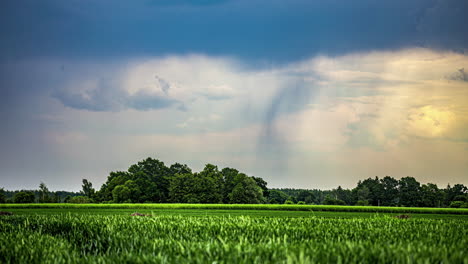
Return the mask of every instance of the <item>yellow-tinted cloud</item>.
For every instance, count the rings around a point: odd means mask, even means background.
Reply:
[[[416,136],[432,138],[442,137],[446,136],[453,128],[454,124],[457,120],[455,115],[453,112],[435,107],[431,105],[428,105],[423,107],[411,109],[408,118],[408,123],[407,127],[408,133],[412,134]]]

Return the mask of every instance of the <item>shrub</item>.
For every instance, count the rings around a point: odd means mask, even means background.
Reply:
[[[458,208],[462,207],[464,203],[461,201],[453,201],[449,206],[449,207],[454,208]]]
[[[89,198],[85,196],[76,196],[72,197],[68,199],[68,203],[75,203],[79,204],[92,203],[93,201]]]
[[[358,200],[356,204],[358,206],[367,206],[369,205],[369,201],[367,200]]]
[[[17,193],[16,193],[13,198],[15,203],[34,203],[35,199],[35,196],[33,192],[27,191],[22,191]]]
[[[343,200],[330,198],[331,197],[326,197],[325,201],[324,202],[325,205],[344,205],[346,204]]]

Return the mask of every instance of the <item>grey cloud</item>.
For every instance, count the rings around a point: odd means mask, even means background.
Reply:
[[[384,149],[382,144],[378,140],[375,136],[370,130],[369,125],[375,122],[378,117],[377,115],[360,115],[360,121],[348,124],[346,134],[349,138],[346,144],[350,147],[355,148],[365,147],[370,148],[376,151],[383,151]]]
[[[91,90],[79,92],[74,90],[68,89],[57,89],[52,92],[51,96],[59,101],[66,106],[72,108],[99,112],[100,111],[119,111],[124,106],[121,104],[122,96],[122,92],[119,91],[115,92],[114,86],[109,82],[111,81],[100,80],[97,88]]]
[[[263,123],[263,127],[259,136],[258,146],[259,156],[260,156],[266,159],[274,159],[273,164],[269,164],[269,166],[275,166],[276,169],[280,171],[287,169],[287,161],[289,153],[289,147],[282,135],[278,131],[275,126],[275,122],[279,116],[285,113],[295,112],[304,108],[310,101],[315,91],[311,84],[300,80],[282,88],[275,94],[267,111]]]
[[[135,94],[127,97],[126,96],[125,104],[127,107],[132,108],[138,110],[147,110],[160,109],[169,107],[175,103],[177,103],[177,101],[171,98],[153,95],[143,92],[139,92]]]
[[[200,92],[198,92],[198,94],[208,99],[209,100],[227,100],[235,97],[236,96],[236,92],[230,88],[228,87],[224,87],[220,86],[222,87],[208,87],[204,90]]]
[[[167,95],[170,88],[170,84],[168,82],[161,78],[156,75],[155,77],[158,82],[159,86],[163,92]]]
[[[98,112],[107,111],[121,111],[129,108],[137,110],[144,110],[161,109],[169,107],[177,103],[181,104],[180,102],[167,96],[167,93],[170,87],[166,81],[157,77],[161,88],[166,95],[158,95],[150,93],[144,91],[140,91],[134,94],[130,94],[119,87],[119,85],[112,81],[108,80],[100,80],[98,85],[95,89],[78,92],[72,89],[57,89],[50,95],[66,106],[71,108]]]
[[[462,69],[459,69],[455,72],[446,77],[446,78],[450,80],[459,81],[468,82],[468,73],[466,72],[465,72],[464,68],[460,68]]]
[[[221,100],[227,100],[232,98],[233,97],[232,95],[224,94],[213,94],[205,93],[201,93],[199,94],[210,100],[216,100],[214,101]]]

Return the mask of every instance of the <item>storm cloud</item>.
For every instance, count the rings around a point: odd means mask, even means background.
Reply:
[[[279,63],[297,61],[318,54],[338,55],[369,50],[398,49],[417,46],[428,48],[455,50],[461,52],[466,50],[468,39],[465,15],[468,11],[468,4],[462,0],[374,1],[370,0],[350,1],[317,1],[293,0],[288,2],[267,0],[215,1],[140,1],[136,3],[124,1],[89,1],[85,4],[75,1],[46,0],[40,2],[29,0],[21,1],[5,0],[0,11],[0,30],[3,38],[0,44],[0,58],[7,59],[34,57],[102,58],[154,56],[165,54],[177,54],[200,53],[214,56],[227,55],[254,62],[264,60]]]
[[[78,189],[83,177],[100,186],[110,170],[126,170],[128,165],[148,156],[159,158],[167,163],[184,162],[199,171],[207,162],[236,168],[267,180],[271,187],[333,188],[337,186],[350,187],[360,179],[377,175],[412,176],[423,182],[448,183],[466,183],[468,114],[467,63],[468,34],[466,24],[468,2],[461,0],[372,1],[243,0],[167,1],[116,1],[4,0],[0,5],[0,124],[0,180],[6,189],[35,188],[43,180],[52,189]]]
[[[72,87],[72,89],[63,89],[59,88],[52,92],[51,96],[55,98],[68,107],[93,111],[121,111],[130,108],[138,110],[149,110],[166,108],[178,103],[181,104],[177,100],[168,96],[168,92],[170,88],[169,84],[161,78],[157,77],[155,85],[162,92],[158,93],[143,90],[130,94],[122,88],[120,83],[116,81],[104,80],[99,80],[91,84],[87,87]]]

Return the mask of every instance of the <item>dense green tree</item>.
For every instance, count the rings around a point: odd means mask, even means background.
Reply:
[[[183,165],[179,163],[174,163],[176,164],[171,165],[169,169],[171,175],[179,174],[183,174],[192,173],[191,167],[190,169],[187,165]]]
[[[133,165],[126,172],[111,172],[106,182],[97,193],[93,196],[91,191],[84,191],[92,189],[91,183],[84,180],[82,193],[89,197],[94,197],[98,202],[108,201],[123,202],[167,202],[190,203],[257,203],[261,202],[276,203],[283,203],[288,200],[294,203],[298,202],[322,204],[347,204],[395,206],[447,206],[454,201],[462,201],[464,206],[468,199],[467,188],[460,184],[441,190],[434,184],[429,183],[422,185],[410,176],[397,180],[390,176],[370,178],[358,182],[357,186],[351,190],[340,187],[332,190],[272,189],[267,189],[267,182],[259,177],[250,177],[232,168],[225,168],[219,171],[217,166],[208,163],[201,172],[195,173],[186,165],[175,163],[168,168],[160,160],[148,158]],[[261,191],[261,196],[257,196],[258,187]]]
[[[81,193],[85,196],[91,199],[93,198],[95,194],[95,190],[92,186],[92,183],[86,179],[83,179],[82,182],[82,189]]]
[[[15,203],[34,203],[35,200],[35,196],[33,192],[29,191],[21,191],[15,194],[13,199]]]
[[[286,200],[288,200],[290,196],[288,195],[284,192],[279,190],[273,189],[271,189],[269,194],[269,198],[268,202],[272,204],[284,204]]]
[[[343,200],[339,199],[337,199],[329,195],[327,195],[324,201],[324,204],[327,205],[344,205],[346,204]]]
[[[128,188],[130,192],[129,197],[130,202],[134,203],[141,202],[142,202],[140,199],[141,195],[141,191],[139,186],[137,185],[135,181],[131,180],[129,180],[125,182],[124,186]]]
[[[50,196],[52,204],[53,203],[59,203],[61,202],[61,198],[59,194],[57,192],[53,192],[51,196]]]
[[[464,207],[464,202],[460,201],[452,201],[449,206],[449,207],[454,208],[460,208]]]
[[[127,181],[131,179],[131,174],[127,172],[118,171],[116,172],[110,172],[110,173],[107,179],[106,183],[103,184],[100,190],[96,195],[98,200],[101,201],[112,201],[113,199],[113,191],[117,186],[122,185]]]
[[[239,174],[238,177],[237,183],[233,190],[229,195],[230,203],[253,204],[264,203],[263,191],[261,187],[259,187],[254,179],[244,174]]]
[[[455,184],[452,188],[449,184],[445,190],[445,203],[448,205],[452,204],[450,203],[457,200],[466,195],[467,195],[468,191],[467,187],[462,184]]]
[[[361,204],[366,203],[364,204],[369,204],[369,199],[370,191],[368,187],[364,186],[359,186],[359,182],[358,184],[358,188],[357,186],[353,191],[355,194],[358,202]]]
[[[301,201],[307,204],[311,204],[314,203],[315,199],[314,193],[308,190],[302,190],[298,193],[297,200],[297,201]]]
[[[380,205],[384,195],[384,190],[383,185],[380,184],[380,181],[378,177],[374,177],[376,178],[370,178],[366,179],[363,181],[359,181],[357,187],[355,188],[360,189],[367,188],[369,191],[367,197],[368,198],[358,198],[358,200],[368,200],[371,205],[375,205],[376,206]]]
[[[64,199],[63,202],[65,203],[69,203],[72,197],[71,195],[67,195]]]
[[[267,187],[267,182],[263,179],[260,177],[256,177],[252,176],[252,179],[254,179],[257,185],[261,188],[263,193],[263,197],[266,199],[268,199],[269,195],[269,189]]]
[[[355,204],[355,200],[352,191],[347,189],[344,189],[340,186],[338,186],[338,188],[332,191],[334,195],[336,200],[338,200],[342,201],[346,204],[351,205]],[[340,203],[339,201],[338,203]]]
[[[393,206],[397,205],[399,201],[398,192],[398,180],[395,179],[389,176],[386,176],[380,180],[380,184],[382,185],[383,192],[380,198],[381,198],[381,205],[386,206]]]
[[[41,182],[39,186],[39,193],[38,202],[41,203],[48,203],[52,202],[52,197],[50,197],[50,192],[46,185],[42,182]]]
[[[177,203],[192,203],[198,203],[200,202],[195,193],[194,193],[196,184],[197,185],[195,177],[192,173],[185,173],[181,174],[175,174],[170,180],[169,194],[169,198],[170,202]]]
[[[5,203],[6,201],[6,197],[5,192],[3,188],[0,188],[0,203]]]
[[[200,172],[195,174],[197,181],[196,180],[197,185],[195,189],[197,193],[201,203],[222,203],[223,199],[223,175],[219,171],[217,167],[211,164],[207,164],[204,169]]]
[[[132,166],[128,169],[128,173],[134,176],[129,179],[134,180],[138,183],[144,182],[150,184],[148,183],[152,183],[150,187],[152,196],[147,198],[147,201],[156,202],[167,202],[169,197],[169,183],[171,175],[171,170],[162,162],[156,159],[148,158]],[[144,181],[138,182],[136,178],[144,178]],[[142,190],[143,192],[147,190]]]
[[[229,195],[233,190],[236,185],[236,179],[239,173],[239,171],[235,169],[231,168],[225,168],[221,170],[221,172],[223,179],[223,202],[225,203],[229,203]]]
[[[419,206],[428,207],[441,207],[444,197],[444,192],[438,188],[436,184],[429,183],[427,184],[423,184],[420,188],[420,201]]]
[[[421,200],[420,193],[420,183],[413,177],[411,177],[407,176],[409,177],[404,177],[399,180],[399,204],[403,206],[414,207],[419,205]]]
[[[56,191],[55,191],[54,193],[55,201],[53,202],[61,202],[68,196],[72,197],[74,196],[78,196],[82,194],[78,192]]]
[[[127,186],[123,185],[118,185],[113,189],[112,194],[113,198],[113,202],[118,203],[127,203],[131,202],[131,191]]]
[[[226,190],[224,183],[224,174],[218,170],[217,166],[208,163],[201,172],[193,174],[189,172],[181,174],[175,174],[170,178],[169,197],[171,202],[188,203],[222,203],[224,193]],[[227,173],[228,169],[223,171]]]

